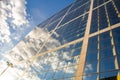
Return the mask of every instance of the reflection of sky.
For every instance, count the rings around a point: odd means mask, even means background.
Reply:
[[[19,63],[20,61],[25,60],[31,57],[36,54],[39,50],[41,46],[46,40],[49,35],[50,34],[46,31],[42,30],[39,28],[38,27],[33,30],[28,36],[20,42],[19,41],[31,30],[32,30],[33,23],[29,20],[29,15],[27,15],[26,8],[26,0],[21,0],[17,1],[13,0],[2,0],[4,1],[0,1],[0,11],[2,16],[0,16],[0,37],[0,61],[1,65],[0,66],[0,73],[2,73],[7,67],[6,61],[12,62],[14,66],[13,68],[9,67],[8,68],[2,76],[0,76],[0,79],[3,80],[7,80],[8,78],[11,80],[18,80],[18,79],[26,68],[29,65],[30,61],[22,62],[24,63]],[[51,60],[59,61],[58,54],[57,55],[57,57],[55,54],[58,53],[59,53],[59,51],[57,52],[52,52],[49,56],[55,57],[56,58],[49,58],[49,62],[47,59],[40,63],[38,63],[40,59],[38,58],[37,58],[35,63],[34,64],[30,66],[29,70],[25,75],[23,78],[23,80],[40,80],[40,76],[45,76],[42,74],[46,72],[43,71],[50,68],[53,69],[57,68],[57,62],[50,64],[47,63],[53,61]],[[61,45],[58,40],[55,39],[51,37],[47,44],[46,44],[41,51],[42,52],[56,47]],[[56,72],[58,71],[53,70],[53,72],[51,69],[51,73]],[[19,42],[19,43],[15,48],[14,46]],[[44,60],[47,57],[43,57]],[[11,50],[9,49],[14,48]],[[68,55],[64,56],[67,57]],[[39,64],[39,68],[38,66]],[[4,53],[6,54],[3,54]]]
[[[3,53],[5,53],[5,51],[8,51],[22,39],[32,28],[32,24],[27,17],[26,7],[25,4],[26,6],[26,1],[24,0],[15,1],[13,0],[3,0],[1,1],[0,2],[0,10],[1,14],[0,15],[0,54]],[[30,25],[28,24],[31,23]]]
[[[12,48],[22,39],[26,36],[25,35],[35,27],[35,25],[37,25],[42,21],[47,18],[51,16],[55,13],[60,10],[67,5],[74,1],[75,0],[63,1],[65,0],[51,1],[47,1],[47,4],[46,1],[42,0],[39,1],[39,0],[36,1],[32,0],[31,1],[27,0],[21,0],[17,1],[13,0],[1,0],[0,3],[0,13],[1,11],[0,20],[0,54],[10,50]],[[54,6],[50,6],[52,5],[54,4]],[[61,3],[63,4],[60,4]]]
[[[75,74],[76,68],[74,65],[77,64],[79,56],[80,50],[78,50],[81,46],[81,43],[77,43],[79,44],[69,46],[63,49],[57,50],[59,51],[52,52],[43,56],[37,58],[34,63],[30,66],[29,70],[28,70],[23,78],[25,80],[34,80],[32,79],[38,80],[46,78],[44,79],[48,80],[50,77],[53,78],[58,78],[61,73],[61,72],[65,74],[64,77],[70,76]],[[49,35],[50,34],[46,31],[45,31],[38,27],[36,27],[33,31],[28,34],[28,36],[20,42],[17,46],[13,48],[10,52],[3,54],[3,58],[5,61],[3,61],[4,65],[6,65],[5,62],[6,61],[9,61],[13,63],[14,65],[14,67],[9,69],[13,72],[18,75],[11,74],[10,77],[12,76],[13,77],[18,78],[23,72],[27,67],[28,63],[29,65],[30,60],[26,62],[18,63],[21,61],[23,61],[29,58],[30,58],[38,52],[40,48],[46,40]],[[49,41],[46,44],[42,51],[46,51],[61,45],[58,40],[55,39],[51,37]],[[7,75],[7,72],[10,73],[8,72],[10,71],[6,71],[4,74]],[[73,66],[73,67],[69,67],[69,66]],[[17,79],[13,79],[11,80],[15,80]],[[54,75],[53,77],[50,76]],[[46,77],[44,76],[45,74],[46,76]],[[63,78],[63,76],[60,77]],[[78,51],[76,51],[77,49]]]

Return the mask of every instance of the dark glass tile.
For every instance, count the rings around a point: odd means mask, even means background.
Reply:
[[[103,49],[101,50],[100,48],[100,58],[104,58],[113,57],[113,51],[112,50],[114,49],[110,48],[105,48],[107,49]]]
[[[84,70],[84,74],[86,74],[97,73],[97,67],[98,61],[97,60],[95,61],[86,63],[85,66]]]
[[[48,71],[45,78],[47,80],[52,80],[53,77],[55,73],[52,69],[52,71]]]
[[[119,12],[120,12],[120,0],[113,0]]]
[[[110,24],[113,25],[120,22],[120,19],[119,19],[117,14],[115,10],[113,5],[111,4],[113,3],[109,3],[105,6],[107,6],[108,16],[109,16]]]
[[[81,80],[97,80],[98,75],[96,74],[92,75],[83,76],[83,79]]]
[[[100,30],[105,28],[108,27],[107,18],[105,12],[105,7],[103,6],[99,8],[99,26]]]
[[[98,52],[90,52],[92,53],[87,53],[86,58],[86,62],[96,61],[98,56]]]
[[[55,74],[53,78],[56,79],[58,79],[63,78],[64,74],[64,69],[65,68],[56,70]]]
[[[114,57],[110,58],[102,59],[100,61],[100,72],[111,71],[111,70],[115,70],[115,61]]]
[[[112,47],[111,39],[103,39],[105,40],[100,40],[100,49],[104,49],[110,47]]]
[[[100,40],[106,39],[110,39],[111,38],[110,35],[110,31],[106,31],[108,32],[101,33],[100,36]]]
[[[114,71],[110,72],[100,73],[100,80],[117,80],[118,71]]]

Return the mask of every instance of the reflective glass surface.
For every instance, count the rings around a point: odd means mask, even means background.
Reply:
[[[80,38],[84,36],[84,34],[86,26],[87,17],[89,16],[85,15],[81,17],[65,25],[60,27],[56,30],[52,36],[54,38],[58,40],[59,40],[60,44],[64,44],[69,42],[72,41],[73,41]]]
[[[98,61],[96,60],[97,61],[87,62],[89,63],[86,62],[84,69],[85,67],[84,71],[84,74],[88,74],[97,73],[97,67]]]
[[[101,73],[100,76],[100,80],[117,80],[117,76],[119,71],[111,71],[113,72],[109,72]]]
[[[34,63],[31,67],[35,69],[34,70],[38,73],[41,73],[38,75],[42,78],[40,79],[47,80],[70,80],[68,79],[73,80],[74,78],[72,77],[75,77],[78,63],[81,50],[82,42],[78,42],[80,43],[76,43],[65,47],[54,52],[48,53],[43,56],[38,57]],[[35,67],[36,61],[38,65],[36,65]]]
[[[113,0],[113,2],[114,2],[116,6],[118,11],[120,12],[120,7],[119,3],[120,5],[120,0]]]
[[[115,70],[115,59],[116,58],[112,57],[107,59],[102,59],[100,62],[100,72],[110,71],[111,70]]]
[[[112,3],[112,2],[109,3],[105,6],[107,6],[107,10],[110,22],[111,25],[115,24],[119,22],[120,22],[120,18],[118,18],[118,15]]]
[[[18,76],[15,80],[19,80],[18,79],[19,75],[22,79],[20,80],[73,80],[77,77],[82,77],[82,80],[116,80],[117,75],[120,76],[120,71],[119,73],[120,67],[120,26],[119,28],[120,20],[120,0],[93,0],[94,1],[93,5],[93,9],[90,9],[91,4],[91,0],[77,0],[71,4],[67,7],[46,20],[40,24],[32,31],[16,46],[10,51],[4,54],[2,60],[0,55],[0,74],[5,70],[5,68],[9,67],[7,72],[11,73],[12,72],[8,70],[14,70],[12,71],[16,74],[13,76]],[[13,62],[14,66],[12,69],[8,64],[5,63],[8,61]],[[87,30],[85,29],[89,29],[89,21],[90,23],[90,33],[86,35],[85,34]],[[81,70],[83,66],[82,74],[78,74],[78,76],[77,76],[77,72],[78,72],[82,71]],[[81,51],[83,51],[83,55],[81,57]],[[85,42],[88,38],[88,43],[84,42],[85,39]],[[92,10],[92,15],[91,14],[90,15],[91,11],[88,10]],[[91,20],[88,20],[89,17],[91,17]],[[82,60],[82,58],[84,62],[81,64]],[[0,76],[0,80],[2,80],[1,76]],[[84,47],[84,46],[88,48],[84,48]],[[84,51],[85,49],[88,51]],[[22,73],[24,73],[23,75],[22,77]],[[3,64],[4,61],[4,66]]]
[[[97,80],[98,75],[96,74],[92,75],[83,76],[83,80]]]

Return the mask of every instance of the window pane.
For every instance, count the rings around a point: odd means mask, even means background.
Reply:
[[[103,39],[105,40],[100,40],[100,49],[103,49],[108,47],[112,47],[111,40],[112,39]]]
[[[84,74],[95,73],[97,72],[97,65],[98,61],[93,61],[95,62],[90,62],[85,64]]]
[[[100,73],[100,80],[117,80],[118,71],[112,71],[112,72]]]
[[[96,74],[94,75],[83,76],[83,80],[97,80],[97,76],[99,75]]]
[[[113,56],[112,58],[106,59],[101,60],[100,63],[100,72],[108,71],[116,69],[115,68],[115,61]]]
[[[118,56],[117,54],[118,57],[118,61],[119,67],[120,69],[120,54]]]
[[[100,40],[107,39],[109,38],[110,40],[110,31],[106,31],[108,32],[101,33],[100,36]]]
[[[95,52],[87,53],[86,58],[86,62],[95,61],[96,61],[98,56],[98,52],[97,51],[93,51]]]
[[[97,50],[98,46],[98,43],[89,43],[88,46],[88,53],[89,51],[92,52],[94,51]]]
[[[108,27],[107,18],[105,12],[105,7],[103,6],[99,8],[99,26],[100,30],[105,28]]]
[[[80,55],[81,49],[82,48],[74,50],[73,54],[72,55],[72,56],[76,56]]]
[[[115,24],[119,22],[120,22],[120,18],[119,20],[118,15],[115,10],[113,4],[112,6],[112,2],[111,2],[106,5],[107,7],[108,14],[110,22],[111,25]]]
[[[120,12],[120,0],[113,0],[119,12]]]
[[[54,77],[54,79],[56,79],[63,78],[65,70],[63,69],[60,69],[56,70]]]
[[[74,77],[76,74],[77,66],[70,66],[72,67],[67,67],[66,72],[65,70],[64,78],[70,77]]]
[[[98,9],[97,9],[93,11],[92,16],[91,26],[90,33],[94,33],[94,32],[98,31],[98,17],[97,13]],[[94,1],[95,1],[96,0],[94,0]]]
[[[106,48],[101,50],[100,48],[100,58],[106,58],[114,56],[113,55],[113,53],[112,48]]]
[[[52,80],[53,76],[55,73],[54,71],[48,71],[46,75],[46,78],[44,79],[48,80]]]

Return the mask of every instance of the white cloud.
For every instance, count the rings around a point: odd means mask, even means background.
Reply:
[[[8,43],[10,43],[14,44],[14,42],[15,41],[19,41],[23,34],[21,33],[24,33],[26,28],[27,27],[29,26],[29,22],[27,18],[26,5],[27,1],[26,3],[26,0],[4,0],[0,1],[0,49],[2,46],[2,49],[0,53],[4,53],[2,52],[7,51],[8,47],[7,49],[6,46],[11,45],[11,47],[14,46]],[[13,41],[11,40],[15,40]]]
[[[0,54],[6,52],[11,46],[12,48],[14,44],[14,41],[18,41],[19,41],[22,35],[25,31],[26,27],[30,26],[29,25],[29,22],[27,18],[26,5],[26,0],[4,0],[0,1],[0,45],[1,51],[0,49]],[[21,48],[17,47],[19,48],[14,48],[15,51],[14,52],[12,51],[8,54],[2,54],[2,59],[0,59],[0,64],[1,62],[0,69],[0,74],[5,68],[6,67],[7,67],[6,61],[8,61],[9,59],[9,61],[14,63],[15,64],[16,64],[14,68],[8,68],[2,76],[0,76],[0,80],[8,80],[6,79],[13,80],[17,80],[18,76],[19,75],[21,74],[24,68],[26,68],[26,63],[24,63],[21,65],[17,65],[14,60],[16,60],[16,62],[27,58],[29,57],[27,53],[26,54],[21,54]],[[11,40],[15,40],[13,41]],[[1,58],[1,54],[0,56]],[[27,54],[27,57],[26,55]]]
[[[18,74],[18,77],[21,76],[21,75],[24,71],[26,68],[28,64],[29,66],[30,61],[21,63],[22,64],[16,64],[20,62],[19,61],[28,59],[29,58],[30,58],[38,52],[40,48],[43,44],[48,38],[50,34],[46,31],[41,29],[40,27],[37,27],[32,31],[15,47],[9,52],[5,54],[4,53],[5,60],[7,60],[13,63],[15,67],[14,68],[16,72],[14,73]],[[50,67],[51,70],[55,71],[55,68],[62,67],[64,67],[68,65],[71,65],[72,63],[73,62],[69,61],[71,59],[70,54],[71,53],[66,50],[66,51],[59,50],[61,51],[58,51],[52,52],[47,55],[41,56],[43,57],[38,57],[35,61],[31,66],[24,76],[23,78],[22,76],[22,80],[40,80],[40,77],[39,77],[41,73],[44,73],[40,70],[46,70],[46,68]],[[50,38],[46,44],[44,49],[47,50],[49,50],[61,45],[59,41],[51,37]],[[72,72],[73,74],[75,70],[74,68],[70,70],[69,70],[70,68],[66,70],[67,74],[71,74],[72,76]],[[37,70],[39,70],[38,72],[34,70],[33,70],[32,66],[33,67]],[[61,70],[64,72],[65,70],[66,69]],[[49,56],[49,58],[45,57],[48,56]],[[14,75],[10,75],[13,76],[14,78]],[[65,48],[70,48],[68,47],[67,47]],[[58,65],[59,63],[59,67]]]
[[[21,25],[29,23],[28,22],[28,20],[26,18],[27,15],[26,10],[26,5],[25,7],[26,1],[24,0],[10,0],[10,3],[12,3],[12,7],[11,11],[12,9],[11,13],[13,13],[11,15],[13,19],[12,22],[14,24],[17,26],[21,26]]]
[[[3,55],[6,62],[7,60],[11,62],[16,66],[13,68],[17,69],[15,73],[19,75],[20,76],[21,74],[27,66],[29,62],[27,63],[25,62],[21,64],[17,64],[20,63],[18,62],[22,60],[26,60],[26,59],[31,57],[36,54],[38,50],[39,50],[41,46],[46,40],[47,38],[48,40],[49,34],[49,33],[43,30],[38,27],[37,27],[27,35],[25,39],[22,40],[24,41],[22,41],[15,47],[9,52]],[[36,80],[40,80],[38,76],[36,75],[37,76],[30,75],[34,73],[34,74],[38,74],[37,72],[33,70],[31,73],[32,68],[30,68],[28,72],[24,75],[26,76],[22,78],[25,80],[29,80],[27,79],[31,80],[35,79]],[[55,39],[51,38],[46,45],[47,45],[46,48],[46,50],[48,50],[52,48],[54,48],[59,45],[60,45],[59,41],[58,41]],[[32,65],[35,69],[35,67],[39,70],[43,69],[44,70],[48,67],[47,65],[44,66],[46,67],[43,67],[43,63],[38,63],[41,61],[39,60],[35,60],[37,61],[33,64]],[[53,52],[49,55],[52,56],[55,57],[54,58],[52,58],[53,60],[51,60],[50,58],[49,60],[45,57],[43,58],[45,63],[45,64],[49,64],[50,63],[48,62],[59,60],[59,58],[57,58],[58,55],[57,54],[56,57],[53,56],[56,56],[55,55],[57,52]],[[51,63],[51,68],[55,69],[53,68],[57,67],[57,64],[52,64]],[[10,75],[13,76],[15,75]],[[49,66],[49,68],[50,66],[50,64]],[[15,80],[14,78],[13,80]]]
[[[3,1],[1,1],[0,4],[1,4],[0,7],[0,43],[7,42],[11,41],[10,40],[9,35],[10,35],[9,26],[8,28],[8,23],[6,22],[7,18],[7,11],[6,13],[5,5]]]

